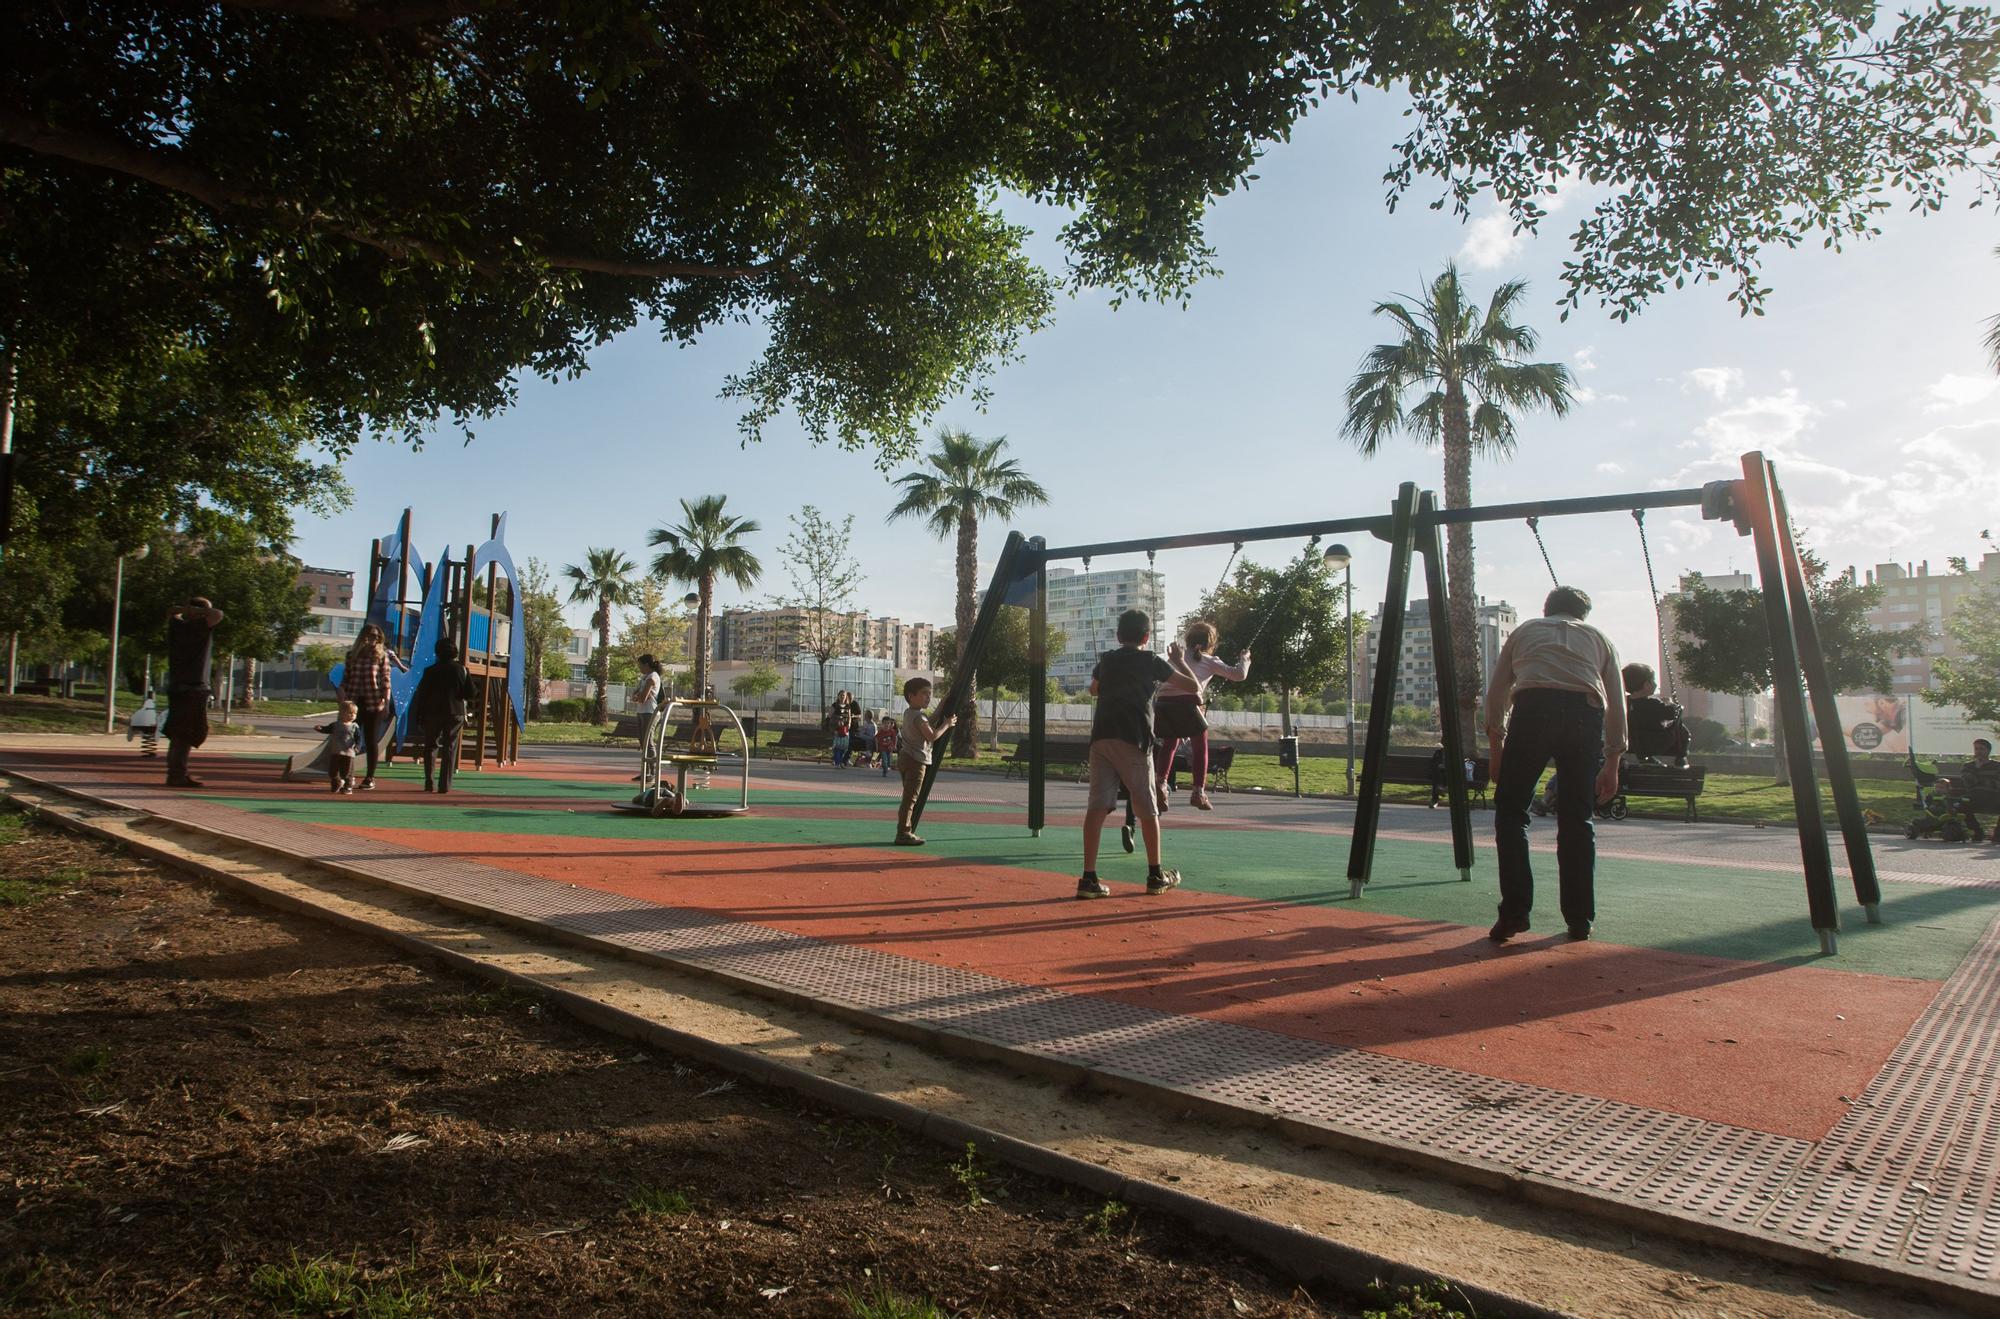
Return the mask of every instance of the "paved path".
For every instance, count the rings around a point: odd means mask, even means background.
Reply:
[[[1482,939],[1495,894],[1488,851],[1467,885],[1453,878],[1440,815],[1390,807],[1375,881],[1359,904],[1345,900],[1343,805],[1231,796],[1216,813],[1169,815],[1169,856],[1191,874],[1189,891],[1150,899],[1135,888],[1144,868],[1116,852],[1103,868],[1120,896],[1090,904],[1073,901],[1075,829],[1025,836],[1021,785],[965,774],[941,780],[921,851],[885,847],[892,786],[866,772],[759,763],[753,815],[724,820],[654,821],[609,809],[628,792],[629,754],[551,753],[504,772],[462,775],[451,799],[423,796],[400,768],[365,797],[281,783],[271,760],[209,757],[207,794],[167,793],[153,764],[84,750],[0,752],[0,766],[259,844],[315,856],[380,878],[1044,1066],[1240,1110],[1462,1169],[1787,1247],[2000,1293],[1999,1108],[1993,1101],[2000,1056],[2000,866],[1987,850],[1899,844],[1882,848],[1885,925],[1850,924],[1838,959],[1818,958],[1789,836],[1766,830],[1630,821],[1604,827],[1599,938],[1583,945],[1533,936],[1498,950]],[[1081,790],[1051,784],[1051,820],[1074,819]]]

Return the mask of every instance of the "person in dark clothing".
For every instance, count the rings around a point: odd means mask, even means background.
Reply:
[[[209,697],[213,633],[224,616],[207,598],[196,596],[185,605],[168,610],[167,647],[169,709],[164,732],[169,742],[166,783],[176,787],[201,787],[188,773],[189,753],[207,739],[207,702]]]
[[[1180,884],[1179,873],[1162,869],[1158,798],[1150,751],[1157,742],[1153,724],[1153,697],[1162,686],[1175,693],[1198,693],[1201,685],[1184,660],[1179,642],[1172,643],[1166,659],[1144,648],[1151,635],[1151,620],[1145,612],[1134,609],[1121,613],[1116,626],[1120,648],[1103,653],[1093,673],[1091,691],[1096,700],[1089,752],[1089,793],[1083,829],[1083,872],[1076,889],[1078,898],[1096,898],[1110,895],[1095,871],[1102,826],[1116,808],[1120,785],[1125,789],[1145,843],[1148,865],[1147,893],[1164,893]]]
[[[459,756],[459,741],[466,718],[467,702],[477,696],[477,685],[460,660],[457,647],[448,637],[436,642],[433,661],[421,676],[412,698],[412,721],[418,731],[422,753],[425,792],[448,793]]]
[[[1655,673],[1651,666],[1636,662],[1624,665],[1622,671],[1627,697],[1628,754],[1640,759],[1658,761],[1670,760],[1678,767],[1685,767],[1690,735],[1683,721],[1681,707],[1658,697]]]

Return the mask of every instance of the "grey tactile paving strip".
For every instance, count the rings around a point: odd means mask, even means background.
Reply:
[[[574,887],[148,788],[118,786],[77,771],[36,769],[23,777],[98,795],[122,805],[429,892],[834,1005],[1257,1112],[1403,1146],[1756,1238],[1945,1279],[2000,1297],[2000,923],[1988,930],[1872,1084],[1825,1140],[1814,1143],[1242,1027],[1045,989],[687,910]]]

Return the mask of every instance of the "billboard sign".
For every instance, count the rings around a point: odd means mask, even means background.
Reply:
[[[1844,736],[1849,751],[1899,755],[1913,751],[1924,757],[1968,755],[1974,738],[1997,739],[1994,727],[1972,719],[1964,708],[1956,705],[1934,706],[1915,696],[1839,695],[1836,700]]]

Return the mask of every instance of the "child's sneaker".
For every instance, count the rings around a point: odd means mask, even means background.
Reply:
[[[1110,897],[1110,890],[1095,876],[1080,879],[1077,886],[1076,895],[1079,899]]]
[[[911,833],[897,834],[893,845],[911,847],[924,845],[924,839]]]
[[[1125,853],[1130,854],[1135,851],[1134,838],[1134,827],[1129,824],[1121,826],[1120,835],[1121,844]]]
[[[1167,870],[1158,874],[1149,876],[1147,883],[1147,894],[1154,895],[1162,893],[1179,886],[1181,882],[1181,874],[1176,870]]]

